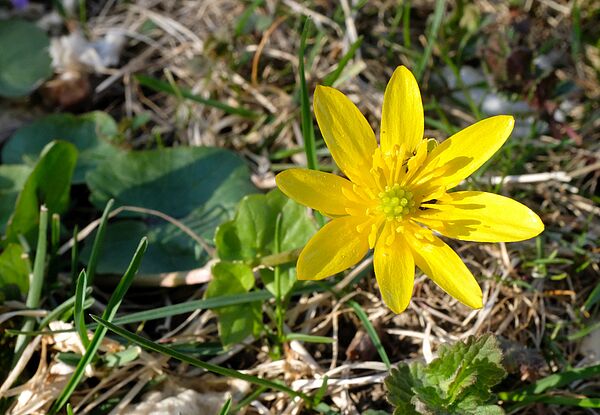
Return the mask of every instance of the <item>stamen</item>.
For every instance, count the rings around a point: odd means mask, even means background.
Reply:
[[[386,186],[384,191],[378,194],[380,201],[379,205],[376,207],[376,211],[384,214],[387,221],[389,222],[394,221],[399,222],[403,220],[405,216],[412,212],[415,206],[415,202],[413,199],[413,193],[403,188],[397,183],[396,183],[391,186]]]

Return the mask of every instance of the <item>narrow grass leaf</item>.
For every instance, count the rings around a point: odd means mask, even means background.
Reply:
[[[240,379],[255,384],[286,393],[292,397],[298,397],[310,403],[310,398],[302,392],[298,392],[280,383],[262,378],[250,375],[231,369],[205,362],[149,340],[117,326],[103,319],[96,316],[91,316],[98,324],[120,336],[144,348],[176,359],[189,364],[223,376]]]
[[[403,23],[403,34],[404,48],[411,49],[410,26],[410,20],[411,0],[404,0],[403,5],[402,19]]]
[[[545,377],[526,387],[516,391],[505,392],[501,392],[497,395],[503,400],[518,402],[529,402],[530,396],[541,394],[548,390],[560,388],[566,386],[575,381],[582,380],[595,377],[600,376],[600,364],[592,366],[567,370]]]
[[[37,244],[33,270],[32,276],[26,301],[27,308],[34,309],[39,306],[44,279],[45,263],[46,259],[47,247],[48,211],[45,206],[41,206],[39,217],[39,227]],[[17,362],[27,344],[28,336],[24,335],[19,335],[16,340],[15,345],[15,353],[13,359],[13,364]],[[30,331],[34,328],[35,320],[30,318],[25,321],[21,331]]]
[[[89,340],[87,332],[87,328],[85,323],[84,310],[85,297],[86,297],[87,280],[86,271],[82,270],[77,280],[75,293],[74,316],[74,322],[82,344],[86,350],[89,346]]]
[[[304,146],[307,159],[307,166],[309,169],[318,170],[318,166],[316,154],[315,137],[307,83],[306,83],[304,62],[305,56],[307,35],[310,25],[310,19],[306,19],[304,25],[301,37],[301,42],[299,50],[299,70],[301,110],[301,124],[304,141]]]
[[[67,402],[83,376],[87,365],[91,363],[107,331],[106,327],[102,326],[98,326],[95,331],[94,335],[84,355],[82,356],[71,377],[49,411],[50,415],[56,414]],[[109,300],[102,316],[105,321],[111,321],[116,314],[125,294],[132,282],[139,268],[143,255],[147,248],[148,243],[145,237],[140,242],[136,251],[126,271]]]
[[[233,413],[237,413],[239,412],[246,406],[258,398],[261,394],[267,390],[269,389],[263,386],[260,386],[242,399],[239,402],[233,409]]]
[[[542,403],[550,405],[573,406],[584,408],[600,408],[600,398],[581,397],[581,395],[575,396],[564,396],[543,394],[541,395],[529,395],[519,402],[517,407],[521,407],[527,404],[538,403]]]
[[[231,397],[229,397],[224,404],[220,411],[219,410],[219,415],[227,415],[229,414],[232,402],[232,401]]]
[[[295,340],[310,343],[321,343],[330,344],[335,342],[335,339],[330,337],[311,335],[299,333],[289,333],[284,336],[288,341]]]
[[[326,86],[331,86],[335,83],[342,73],[344,69],[348,63],[354,56],[356,52],[360,47],[363,40],[363,36],[359,36],[355,42],[351,45],[348,51],[340,60],[336,68],[329,74],[324,78],[322,84]]]
[[[265,0],[254,0],[251,5],[247,7],[238,19],[234,29],[234,33],[236,37],[237,37],[243,34],[246,27],[253,13],[255,12],[256,8],[260,6]]]
[[[234,305],[246,304],[258,301],[264,301],[272,298],[272,294],[265,290],[259,290],[240,295],[230,295],[198,300],[167,306],[156,308],[151,310],[134,313],[114,319],[114,324],[125,324],[158,319],[172,316],[191,312],[203,309],[211,309]]]
[[[50,322],[54,321],[60,318],[60,316],[67,312],[70,309],[74,308],[75,300],[75,296],[72,296],[59,305],[49,312],[47,316],[43,318],[40,322],[39,327],[40,330],[48,326]],[[89,308],[93,304],[94,300],[90,298],[84,303],[84,309]],[[88,287],[86,290],[86,296],[91,294],[91,288]]]
[[[108,217],[114,203],[114,199],[110,199],[107,203],[103,212],[93,244],[88,263],[87,272],[87,281],[90,286],[93,284],[97,262],[101,251],[104,238],[108,221]]]
[[[60,215],[57,213],[53,213],[51,220],[51,255],[54,255],[57,251],[60,240]]]
[[[444,14],[446,4],[446,0],[436,0],[432,24],[426,37],[427,41],[427,44],[415,71],[415,76],[418,82],[421,80],[425,69],[431,55],[432,50],[437,38]]]
[[[370,322],[366,313],[363,309],[358,303],[354,301],[350,301],[349,304],[353,309],[361,321],[382,360],[382,362],[386,364],[387,369],[390,370],[391,368],[391,363],[384,348],[378,335],[374,327],[371,322]]]
[[[216,100],[208,99],[195,94],[186,89],[179,87],[177,91],[185,98],[209,106],[219,109],[229,114],[241,116],[247,118],[254,118],[259,116],[256,112],[240,107],[233,107]],[[167,82],[158,79],[143,75],[136,75],[135,79],[142,85],[159,92],[164,92],[172,95],[176,95],[176,90]]]

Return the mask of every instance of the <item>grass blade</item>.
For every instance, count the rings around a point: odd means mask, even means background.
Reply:
[[[230,295],[192,301],[173,305],[156,308],[151,310],[133,313],[114,319],[114,324],[125,324],[157,319],[163,318],[195,311],[201,309],[212,309],[227,306],[245,304],[260,301],[264,301],[273,297],[272,294],[265,290],[260,290],[247,293],[240,295]]]
[[[411,47],[410,28],[410,20],[411,0],[404,0],[403,7],[402,17],[403,25],[403,37],[404,47],[408,49],[412,48]]]
[[[48,210],[45,206],[41,206],[40,211],[38,237],[34,264],[31,281],[26,301],[27,308],[34,309],[38,307],[40,300],[44,279],[45,263],[46,259],[47,247]],[[13,363],[17,362],[27,344],[28,336],[24,335],[19,335],[16,340],[15,345],[15,354],[13,358]],[[25,321],[21,331],[30,331],[34,328],[35,320],[30,318]]]
[[[57,319],[64,313],[69,309],[74,307],[75,300],[75,296],[72,296],[59,305],[49,312],[47,316],[42,319],[39,325],[39,330],[41,330],[49,325],[49,323]],[[94,301],[90,297],[84,305],[84,308],[89,308]],[[86,295],[91,294],[91,288],[88,287],[86,290]]]
[[[95,331],[94,335],[85,353],[79,361],[71,377],[59,396],[50,409],[49,414],[53,415],[64,406],[79,383],[85,371],[85,367],[92,361],[107,331],[106,327],[102,326],[98,326]],[[128,268],[118,284],[107,305],[102,315],[105,321],[111,321],[115,316],[124,296],[132,282],[136,274],[148,244],[146,238],[142,238],[130,263]]]
[[[444,14],[446,4],[445,0],[436,0],[432,25],[426,37],[427,39],[427,44],[415,71],[415,76],[418,82],[421,80],[426,66],[429,60],[432,50],[437,38]]]
[[[51,255],[55,255],[59,245],[60,239],[60,215],[56,213],[53,213],[51,219]]]
[[[232,401],[231,397],[229,397],[219,412],[219,415],[228,415],[231,407]]]
[[[84,306],[87,288],[87,278],[85,270],[82,270],[78,277],[75,294],[74,313],[74,322],[83,346],[87,350],[89,346],[89,340],[86,327],[84,313]]]
[[[311,335],[300,333],[289,333],[285,335],[287,341],[295,340],[310,343],[321,343],[330,344],[335,342],[335,339],[330,337]]]
[[[306,19],[304,25],[301,38],[301,42],[299,52],[299,71],[300,87],[301,121],[302,133],[304,140],[304,145],[307,161],[307,166],[309,169],[318,170],[318,165],[316,153],[315,135],[309,98],[308,89],[305,76],[305,69],[304,64],[306,45],[306,40],[310,24],[310,19]]]
[[[176,90],[169,83],[158,79],[143,75],[136,75],[135,79],[142,85],[159,92],[164,92],[173,95],[179,94],[183,97],[199,103],[219,109],[229,114],[241,116],[247,118],[256,118],[259,114],[253,111],[239,107],[233,107],[216,100],[207,99],[195,94],[188,90],[180,87]]]
[[[136,344],[144,348],[176,359],[189,364],[223,376],[240,379],[254,384],[283,392],[293,397],[298,397],[310,403],[310,398],[302,392],[298,392],[280,383],[247,374],[231,369],[205,362],[149,340],[117,326],[103,319],[96,316],[91,316],[98,324],[131,342]]]
[[[354,301],[350,301],[349,304],[354,310],[357,315],[361,321],[373,343],[380,356],[382,360],[386,365],[387,369],[390,370],[391,368],[391,363],[384,348],[374,327],[369,320],[367,315],[360,305]]]
[[[335,70],[326,76],[323,81],[322,84],[326,86],[332,86],[336,81],[339,77],[348,63],[354,56],[356,52],[361,45],[363,40],[363,36],[359,36],[355,42],[351,45],[348,51],[340,60]]]
[[[92,286],[94,278],[96,266],[103,242],[108,220],[108,217],[114,203],[114,199],[110,199],[107,204],[103,212],[94,241],[88,263],[87,272],[87,279],[88,285]]]
[[[586,379],[593,377],[600,376],[600,364],[592,366],[567,370],[545,377],[526,387],[516,391],[506,392],[501,392],[497,395],[501,398],[499,399],[517,402],[529,402],[532,395],[542,394],[548,390],[563,387],[575,381]]]

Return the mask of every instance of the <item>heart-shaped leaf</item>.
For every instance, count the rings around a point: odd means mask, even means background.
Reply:
[[[17,130],[2,149],[2,162],[6,164],[34,164],[45,145],[54,140],[61,140],[69,142],[75,145],[79,152],[79,157],[73,179],[74,184],[83,183],[86,172],[95,169],[98,164],[113,158],[122,151],[108,141],[118,135],[118,126],[111,116],[103,112],[97,111],[78,116],[70,114],[55,114],[44,117]]]
[[[189,270],[203,266],[209,258],[203,246],[196,240],[198,236],[209,243],[213,240],[216,227],[231,218],[234,207],[243,196],[255,190],[249,179],[249,172],[244,162],[232,152],[223,149],[197,147],[193,148],[167,148],[135,152],[124,152],[110,160],[106,160],[95,170],[88,173],[86,180],[92,192],[91,199],[100,208],[110,198],[115,198],[115,205],[127,205],[143,208],[146,213],[127,214],[132,219],[111,222],[107,228],[104,246],[111,246],[111,255],[101,255],[97,268],[99,273],[119,273],[127,263],[128,258],[118,252],[128,252],[142,235],[147,235],[149,240],[148,253],[143,259],[140,270],[140,275]],[[87,261],[93,237],[87,238],[82,254],[82,260]],[[171,222],[159,216],[165,214]],[[191,231],[196,238],[189,236]]]
[[[7,97],[25,96],[35,89],[41,82],[52,75],[51,60],[49,54],[49,39],[45,32],[32,23],[18,19],[0,21],[0,95]]]

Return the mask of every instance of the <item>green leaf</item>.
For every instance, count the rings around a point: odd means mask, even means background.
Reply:
[[[285,298],[292,290],[296,282],[296,268],[295,264],[286,264],[284,265],[280,265],[280,285],[282,298]],[[264,284],[266,289],[274,295],[276,295],[275,276],[273,269],[264,268],[259,269],[261,279]]]
[[[429,383],[438,385],[445,393],[445,399],[452,403],[463,393],[474,393],[484,401],[489,398],[489,389],[503,379],[506,373],[501,364],[502,355],[495,337],[488,334],[479,338],[471,337],[465,343],[459,342],[452,346],[442,345],[439,351],[439,356],[429,366]]]
[[[108,329],[104,326],[98,326],[95,331],[94,335],[87,348],[85,353],[78,362],[77,366],[68,381],[48,412],[52,415],[57,413],[68,401],[71,395],[78,385],[85,372],[86,366],[91,363],[97,352]],[[147,249],[147,241],[143,238],[139,244],[126,271],[113,292],[102,314],[103,321],[109,322],[113,320],[124,297],[132,282],[134,277],[138,270],[142,258]]]
[[[107,328],[116,334],[148,350],[154,351],[192,365],[223,376],[243,380],[247,382],[268,388],[286,393],[291,397],[297,397],[303,399],[306,403],[310,402],[310,398],[302,392],[298,392],[291,389],[282,383],[262,378],[231,369],[219,366],[206,362],[200,360],[188,355],[179,352],[171,348],[152,341],[130,332],[96,316],[91,317],[102,326]]]
[[[266,196],[257,194],[244,197],[239,206],[235,220],[238,236],[242,246],[250,248],[253,253],[253,257],[266,255],[272,251],[272,244],[274,239],[276,216],[276,212],[268,206]]]
[[[240,203],[234,220],[220,226],[215,238],[218,256],[224,260],[241,260],[251,262],[258,262],[261,257],[283,251],[293,250],[304,246],[316,230],[315,224],[307,214],[306,208],[287,198],[276,188],[265,195],[251,195],[244,198]],[[282,215],[280,232],[281,238],[279,250],[275,250],[274,244],[275,238],[275,224],[280,213]],[[264,273],[270,281],[269,273]]]
[[[161,80],[143,75],[136,75],[135,79],[142,85],[157,91],[163,92],[185,98],[209,106],[220,109],[226,113],[247,118],[255,118],[260,114],[242,107],[233,107],[216,100],[208,99],[193,93],[189,90]]]
[[[7,142],[2,150],[2,162],[8,164],[33,164],[45,146],[53,140],[62,140],[74,144],[79,151],[79,156],[76,169],[72,179],[75,184],[83,183],[86,172],[94,170],[96,166],[104,161],[109,161],[122,151],[108,141],[118,135],[118,126],[111,116],[103,112],[97,111],[78,116],[70,114],[57,114],[49,115],[33,122],[17,130]]]
[[[133,246],[135,238],[146,234],[149,242],[148,253],[139,272],[146,274],[190,270],[204,265],[209,258],[202,245],[183,230],[180,224],[195,235],[208,241],[213,240],[217,225],[229,219],[235,206],[243,196],[255,190],[249,179],[249,172],[243,160],[227,150],[203,147],[188,148],[171,148],[134,152],[123,152],[110,161],[106,161],[85,177],[92,192],[91,199],[99,207],[103,207],[109,198],[115,198],[115,206],[124,205],[136,206],[149,210],[148,214],[136,213],[134,218],[109,223],[106,233],[105,246],[120,247],[111,250],[111,255],[101,255],[97,268],[97,273],[113,273],[127,264],[127,258],[121,253]],[[89,237],[82,251],[82,260],[89,257],[90,248]],[[173,223],[156,217],[156,213],[164,214],[180,223]]]
[[[232,261],[244,259],[245,260],[250,260],[254,257],[253,252],[250,248],[242,244],[237,234],[236,222],[232,220],[222,223],[217,229],[215,235],[215,243],[217,250],[217,255],[221,260]]]
[[[207,147],[178,147],[152,150],[123,152],[112,159],[104,162],[86,176],[86,181],[92,193],[91,201],[101,210],[110,198],[115,198],[115,207],[122,205],[129,205],[153,209],[176,218],[181,218],[200,208],[205,215],[216,211],[226,217],[226,212],[234,207],[242,196],[255,191],[249,179],[249,171],[243,160],[231,152],[223,149]]]
[[[8,220],[14,209],[17,198],[32,170],[31,167],[23,165],[0,165],[0,232],[4,232]]]
[[[409,364],[401,363],[398,368],[393,370],[385,382],[389,392],[388,400],[397,407],[394,414],[406,413],[492,415],[505,413],[499,406],[490,404],[492,397],[490,388],[498,383],[507,375],[501,364],[502,355],[496,339],[490,335],[485,335],[479,338],[471,337],[464,343],[458,342],[453,345],[441,345],[437,358],[426,366],[416,361]]]
[[[25,96],[35,89],[41,82],[52,75],[51,60],[48,52],[49,46],[49,39],[44,31],[32,23],[16,19],[0,21],[0,95],[7,97]]]
[[[145,274],[154,274],[189,270],[197,268],[206,263],[209,258],[208,254],[189,237],[171,224],[162,222],[148,223],[141,220],[127,219],[109,223],[106,229],[103,245],[111,248],[109,252],[100,255],[96,270],[96,274],[116,274],[126,266],[129,259],[127,253],[136,248],[136,241],[145,236],[149,239],[148,254],[144,258],[140,267],[140,279]],[[92,237],[96,236],[96,231],[85,242],[79,258],[85,263],[89,263],[92,249]]]
[[[397,414],[418,415],[412,401],[414,395],[416,390],[422,387],[421,380],[411,372],[411,368],[415,369],[421,364],[417,362],[410,365],[404,363],[400,363],[397,368],[390,371],[390,375],[386,378],[385,383],[388,393],[388,399],[390,403],[396,407],[394,413]]]
[[[288,198],[279,190],[275,189],[266,195],[269,205],[276,209],[275,216],[276,218],[280,211],[282,215],[280,232],[281,238],[279,252],[287,251],[303,247],[316,231],[316,227],[313,221],[309,216],[305,207]]]
[[[20,299],[20,296],[27,293],[29,285],[29,272],[31,265],[20,244],[10,243],[3,251],[0,255],[0,301],[4,301],[7,299]]]
[[[9,243],[18,241],[18,236],[23,235],[31,243],[35,238],[35,233],[39,219],[39,207],[45,203],[50,215],[55,213],[62,214],[68,206],[71,180],[77,159],[77,150],[72,144],[62,141],[56,141],[49,144],[44,148],[34,169],[28,177],[22,190],[17,199],[14,212],[9,220],[6,231],[6,239]]]
[[[262,310],[260,301],[246,305],[222,307],[214,310],[219,318],[219,332],[221,340],[224,346],[240,342],[252,334],[257,335],[262,329]],[[212,269],[213,279],[208,286],[205,295],[205,299],[230,295],[247,293],[254,287],[255,281],[251,268],[244,264],[223,261],[214,265]]]

